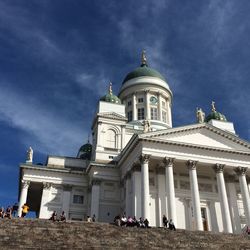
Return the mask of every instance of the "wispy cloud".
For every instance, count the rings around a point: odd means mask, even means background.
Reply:
[[[59,116],[57,113],[53,112],[46,106],[44,106],[35,99],[26,95],[22,95],[21,93],[17,93],[12,89],[1,87],[0,98],[0,119],[12,126],[24,131],[28,138],[24,137],[22,142],[27,146],[25,147],[31,146],[36,150],[38,150],[43,153],[51,152],[57,154],[76,154],[75,150],[82,142],[84,137],[87,138],[87,132],[77,124],[66,117]],[[37,145],[31,145],[31,141],[37,141]],[[70,142],[70,145],[67,143]]]

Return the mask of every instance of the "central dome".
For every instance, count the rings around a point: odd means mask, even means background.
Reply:
[[[126,81],[139,77],[146,76],[158,78],[164,81],[166,81],[164,77],[157,71],[147,66],[149,65],[145,64],[142,64],[142,65],[131,72],[127,74],[127,75],[123,81],[123,85]]]

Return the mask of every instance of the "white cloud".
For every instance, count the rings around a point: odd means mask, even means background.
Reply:
[[[0,120],[1,120],[7,123],[11,126],[24,131],[28,136],[28,138],[23,137],[23,142],[26,147],[31,146],[36,150],[46,154],[48,151],[55,154],[72,154],[74,155],[78,152],[74,152],[75,148],[82,144],[83,138],[87,138],[87,131],[84,131],[82,127],[75,125],[77,124],[66,117],[59,116],[57,113],[53,113],[45,104],[44,106],[36,100],[29,96],[29,94],[25,95],[16,92],[12,89],[1,87],[0,96]],[[38,145],[32,145],[33,141],[38,141]]]

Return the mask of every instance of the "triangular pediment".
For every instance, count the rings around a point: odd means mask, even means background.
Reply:
[[[122,120],[127,121],[127,118],[121,115],[114,112],[107,112],[103,113],[98,113],[98,117],[108,118],[111,119]]]
[[[199,125],[193,125],[171,129],[149,133],[140,136],[141,138],[170,142],[185,144],[188,144],[194,146],[200,146],[212,148],[216,148],[220,149],[241,151],[250,152],[250,144],[235,135],[222,130],[215,127],[211,125],[205,124],[201,124],[203,125],[197,124]]]

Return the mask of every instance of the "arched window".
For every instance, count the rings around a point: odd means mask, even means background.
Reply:
[[[116,134],[114,130],[110,129],[109,128],[106,132],[106,136],[105,140],[106,138],[105,143],[107,148],[116,148]]]

